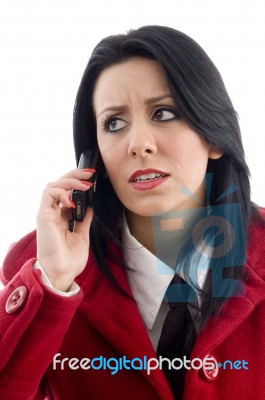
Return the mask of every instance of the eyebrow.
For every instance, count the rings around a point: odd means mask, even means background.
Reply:
[[[169,94],[164,94],[166,95],[161,95],[156,97],[150,98],[145,100],[144,103],[146,105],[151,105],[157,102],[167,98],[171,98],[172,100],[172,96]],[[97,118],[105,112],[108,111],[118,111],[122,112],[126,110],[127,108],[127,106],[123,105],[119,106],[111,106],[107,107],[100,112],[97,117]]]

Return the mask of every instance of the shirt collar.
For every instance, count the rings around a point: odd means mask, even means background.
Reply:
[[[148,329],[152,329],[154,323],[164,297],[165,292],[174,275],[174,270],[160,260],[142,245],[131,235],[125,217],[123,236],[123,241],[125,257],[125,261],[128,267],[133,269],[133,271],[127,270],[127,275],[130,287],[135,300],[136,300],[140,313]]]
[[[164,297],[166,290],[174,276],[174,270],[158,258],[136,240],[131,234],[125,217],[124,219],[123,240],[125,262],[128,267],[133,269],[133,271],[127,270],[127,276],[132,293],[146,327],[151,331]],[[207,275],[209,264],[209,260],[201,259],[197,274],[198,284],[201,289],[203,286]],[[186,277],[180,273],[183,279]],[[199,302],[200,304],[200,298],[198,298]]]

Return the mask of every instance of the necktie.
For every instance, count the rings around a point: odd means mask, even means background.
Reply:
[[[197,297],[195,293],[185,281],[177,275],[175,275],[166,292],[165,299],[168,303],[170,308],[163,325],[162,330],[157,349],[157,356],[162,356],[172,360],[179,357],[182,361],[184,354],[188,360],[196,337],[196,333],[190,313],[186,303],[197,305]],[[186,369],[183,367],[180,369],[168,369],[168,362],[163,362],[162,367],[176,400],[182,399],[184,383]],[[175,364],[179,366],[180,362]]]

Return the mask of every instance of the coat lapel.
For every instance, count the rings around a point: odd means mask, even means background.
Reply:
[[[200,334],[197,339],[192,353],[192,357],[204,358],[207,354],[211,354],[213,350],[223,342],[235,330],[240,326],[243,322],[253,311],[257,304],[265,299],[265,282],[246,264],[246,271],[248,275],[248,278],[244,285],[245,287],[245,292],[242,296],[230,298],[222,309],[218,318],[211,317],[205,328]]]

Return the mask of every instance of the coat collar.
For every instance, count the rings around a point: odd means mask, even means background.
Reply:
[[[225,304],[217,318],[211,317],[205,328],[198,337],[194,347],[192,356],[202,358],[213,351],[219,345],[248,318],[258,304],[265,299],[265,248],[264,244],[265,238],[265,226],[263,218],[265,218],[265,209],[260,209],[259,211],[261,218],[254,216],[250,225],[248,238],[247,259],[245,266],[245,270],[247,278],[243,285],[243,292],[241,296],[230,298]]]
[[[231,297],[225,304],[218,317],[214,317],[210,318],[206,326],[197,339],[192,353],[192,357],[198,357],[203,359],[206,355],[210,354],[234,331],[248,318],[258,304],[265,299],[265,282],[246,264],[246,271],[248,275],[248,279],[244,284],[244,292],[241,296],[235,297]]]

